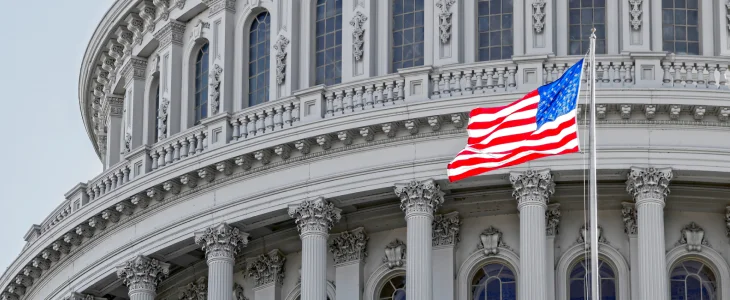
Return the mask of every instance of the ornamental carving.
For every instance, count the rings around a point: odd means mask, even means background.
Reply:
[[[290,217],[294,219],[300,234],[303,236],[307,234],[314,233],[327,234],[333,225],[339,221],[341,217],[341,209],[335,207],[332,203],[321,198],[318,198],[313,200],[306,200],[297,205],[290,206],[288,212]]]
[[[726,225],[726,234],[729,238],[730,236],[730,206],[727,206],[726,209],[725,221]]]
[[[127,153],[131,152],[132,142],[132,135],[128,132],[125,133],[124,144],[124,149],[123,153]]]
[[[209,16],[213,16],[224,10],[235,13],[235,0],[202,0],[201,2],[206,5],[210,8],[209,12]]]
[[[383,259],[383,263],[385,263],[390,270],[396,267],[401,267],[405,264],[406,260],[406,244],[400,240],[396,239],[385,247],[385,256]]]
[[[452,213],[440,215],[436,215],[432,223],[432,247],[443,246],[455,246],[459,243],[460,239],[459,235],[461,222],[458,212],[452,212]]]
[[[148,1],[142,1],[138,8],[140,11],[139,15],[144,21],[145,26],[144,27],[144,31],[145,33],[153,31],[155,27],[156,12],[156,8],[153,4]]]
[[[213,68],[210,72],[211,83],[209,83],[210,89],[210,96],[213,114],[217,114],[219,110],[220,94],[220,90],[221,78],[223,70],[218,64],[214,64]]]
[[[170,1],[172,0],[153,0],[153,3],[158,9],[161,13],[159,14],[159,18],[163,20],[167,20],[169,19]]]
[[[585,247],[586,249],[590,248],[590,241],[588,240],[590,237],[590,232],[586,226],[585,224],[584,224],[579,231],[579,238],[577,239],[577,243],[581,244],[585,243]],[[608,242],[602,234],[602,227],[598,225],[597,230],[598,238],[598,242],[601,243],[608,244]]]
[[[233,300],[248,300],[248,298],[244,296],[244,291],[243,287],[239,284],[234,282],[233,293]]]
[[[185,286],[182,291],[179,300],[207,300],[207,278],[203,276]]]
[[[144,20],[140,18],[140,16],[136,13],[131,13],[126,17],[125,21],[127,24],[127,29],[133,33],[133,41],[134,45],[139,45],[142,43],[143,37],[145,31],[145,27]]]
[[[278,39],[274,45],[274,49],[277,50],[276,57],[277,63],[276,67],[277,71],[276,78],[278,84],[283,84],[285,80],[286,59],[287,55],[286,48],[290,42],[288,38],[282,35],[280,35]]]
[[[128,286],[130,290],[137,290],[141,289],[149,291],[155,291],[158,283],[159,283],[169,275],[169,269],[170,265],[166,263],[140,255],[117,267],[117,276],[122,279],[124,284]]]
[[[247,276],[253,279],[256,287],[271,284],[282,284],[284,277],[284,263],[286,259],[281,252],[277,250],[274,250],[269,253],[260,255],[251,262],[247,271]]]
[[[163,27],[159,31],[155,33],[155,39],[159,40],[160,46],[159,44],[160,49],[164,49],[172,43],[179,45],[183,44],[184,35],[186,24],[175,21],[170,21]]]
[[[158,141],[164,140],[167,136],[167,124],[169,113],[169,108],[170,102],[167,98],[163,97],[160,104],[159,115],[157,116],[158,122],[157,131],[158,129]]]
[[[485,256],[490,256],[495,255],[499,253],[499,248],[504,248],[509,249],[503,241],[502,239],[503,233],[496,228],[490,226],[479,235],[480,239],[476,249],[482,250]]]
[[[195,243],[201,246],[202,250],[206,251],[206,258],[209,260],[220,259],[233,259],[240,248],[246,246],[248,242],[248,234],[240,232],[240,230],[225,223],[220,223],[220,224],[195,233]]]
[[[729,32],[730,30],[730,0],[728,0],[725,5],[726,7],[727,13],[726,11],[727,25]]]
[[[78,292],[73,292],[68,296],[67,296],[61,299],[66,300],[107,300],[106,298],[102,297],[95,297],[92,295],[77,293]]]
[[[439,0],[435,5],[440,9],[439,16],[440,41],[444,44],[448,43],[451,35],[452,19],[452,12],[450,11],[451,5],[455,4],[456,0]]]
[[[364,25],[368,18],[368,17],[359,11],[358,11],[350,22],[353,27],[353,54],[356,61],[362,60],[364,53],[364,36],[365,30]]]
[[[335,237],[329,247],[330,251],[333,253],[334,259],[336,265],[347,263],[349,262],[362,261],[367,257],[367,253],[366,246],[369,239],[363,227],[361,227],[350,231],[343,232],[339,236]]]
[[[528,170],[522,173],[516,172],[511,172],[509,178],[513,188],[512,196],[515,197],[518,202],[518,209],[526,205],[546,205],[549,201],[550,196],[554,193],[555,184],[551,173],[549,169],[539,170],[541,171],[532,170]]]
[[[210,27],[210,23],[202,21],[203,20],[198,20],[198,24],[194,27],[190,37],[190,40],[195,40],[203,37],[204,28],[205,29],[209,29]]]
[[[435,183],[432,179],[421,181],[412,181],[406,184],[396,184],[394,190],[395,194],[399,197],[401,201],[400,208],[405,212],[407,217],[411,214],[423,214],[432,215],[444,202],[443,193],[440,189],[439,185]]]
[[[550,204],[547,209],[545,213],[546,223],[546,236],[554,236],[558,235],[559,231],[559,226],[561,214],[559,207],[560,206],[559,202],[554,204]]]
[[[536,34],[542,33],[545,25],[545,16],[546,16],[545,12],[546,0],[535,0],[532,5],[533,11],[532,15],[533,19],[533,28]]]
[[[19,298],[17,295],[6,291],[1,293],[0,294],[0,300],[18,300]]]
[[[671,168],[664,168],[660,169],[652,168],[643,168],[631,167],[626,184],[627,185],[626,190],[637,202],[645,200],[658,200],[663,202],[670,191],[668,187],[673,175]]]
[[[705,234],[704,229],[698,226],[695,222],[691,222],[691,223],[683,228],[681,232],[680,240],[678,241],[678,245],[686,245],[686,247],[689,252],[698,252],[702,251],[702,246],[709,246],[709,243],[705,239]]]
[[[638,230],[637,215],[634,203],[630,203],[624,202],[622,205],[622,217],[624,225],[624,232],[630,235],[634,235],[638,234]]]
[[[643,0],[629,0],[630,8],[630,24],[632,29],[637,31],[641,29],[642,21],[642,16],[643,12],[642,8]]]

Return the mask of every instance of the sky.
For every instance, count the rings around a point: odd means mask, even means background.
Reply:
[[[64,200],[64,194],[80,182],[87,182],[102,171],[102,165],[95,153],[82,123],[78,101],[78,81],[81,62],[87,45],[97,25],[114,0],[83,0],[61,1],[56,0],[24,1],[0,0],[0,6],[7,12],[0,20],[0,28],[4,28],[0,42],[0,56],[3,60],[0,75],[0,88],[3,92],[0,98],[4,112],[0,122],[3,144],[0,148],[0,164],[3,168],[0,183],[1,194],[0,199],[0,274],[14,261],[25,244],[23,237],[33,224],[39,224]]]

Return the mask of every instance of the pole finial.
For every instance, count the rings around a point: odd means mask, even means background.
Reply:
[[[590,38],[592,39],[596,39],[596,34],[595,36],[596,29],[594,26],[591,30],[591,34]]]

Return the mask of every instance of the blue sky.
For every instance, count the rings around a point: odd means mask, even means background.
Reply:
[[[20,1],[0,0],[1,5],[7,13],[0,20],[0,28],[4,28],[0,49],[4,70],[0,74],[0,88],[3,92],[2,99],[4,117],[0,118],[3,142],[0,151],[1,166],[4,170],[0,186],[3,193],[0,199],[0,242],[0,268],[3,272],[19,254],[25,243],[22,237],[32,224],[38,224],[64,200],[64,194],[80,182],[85,182],[101,172],[102,166],[95,154],[82,124],[78,102],[78,73],[86,46],[98,23],[114,0],[32,1]]]

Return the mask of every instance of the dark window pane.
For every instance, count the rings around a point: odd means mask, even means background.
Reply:
[[[325,5],[324,11],[317,11],[323,15],[318,15],[317,19],[322,21],[325,25],[321,32],[317,32],[319,36],[316,45],[315,54],[317,58],[315,62],[315,67],[317,71],[315,78],[315,84],[328,84],[339,83],[340,74],[335,71],[334,65],[339,63],[341,59],[341,53],[335,53],[341,51],[342,37],[342,1],[338,0],[322,0]],[[330,69],[331,72],[325,71]]]
[[[478,0],[477,13],[479,18],[478,35],[479,39],[478,43],[479,47],[478,58],[480,61],[505,59],[511,57],[513,38],[512,34],[513,20],[512,16],[513,10],[513,0]]]

